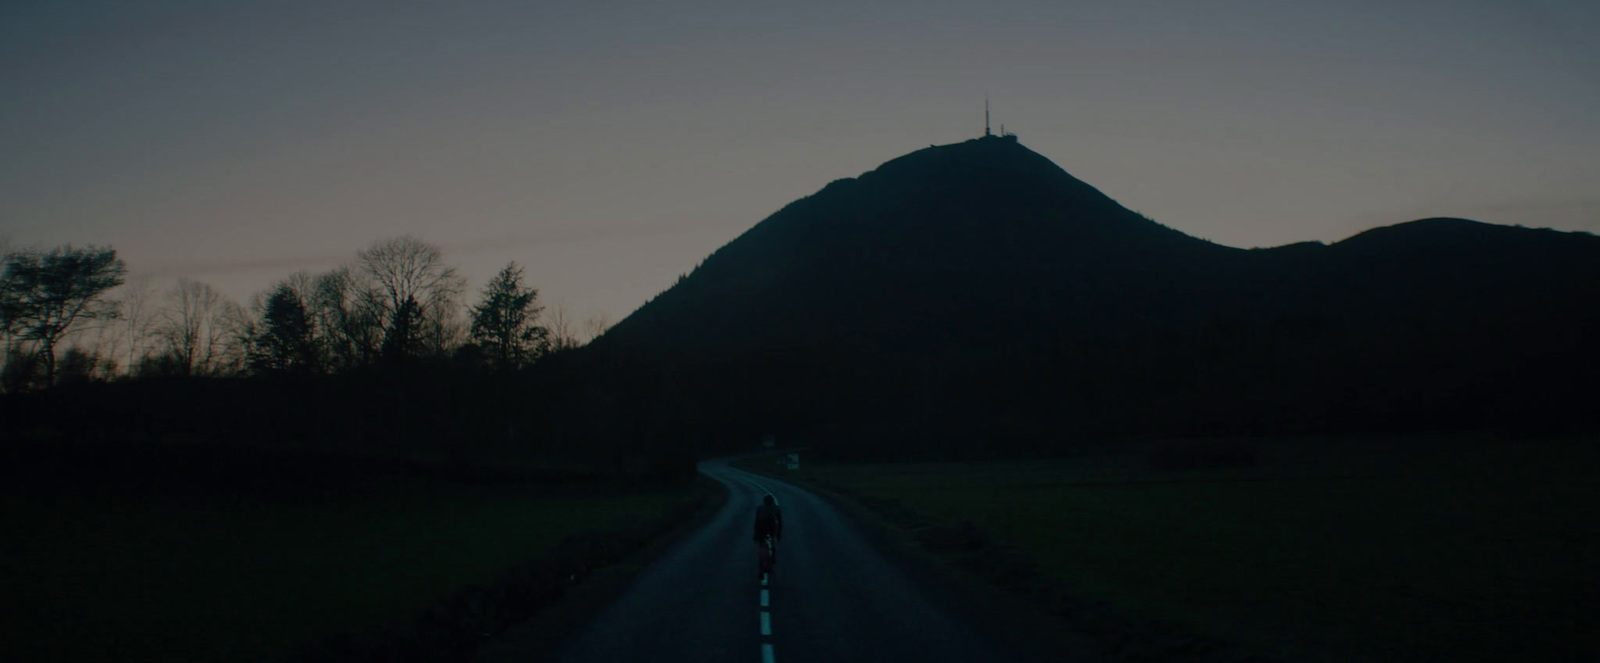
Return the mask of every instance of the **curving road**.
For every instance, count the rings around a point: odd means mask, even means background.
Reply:
[[[1031,660],[1035,658],[1006,648],[956,615],[974,608],[916,581],[875,547],[827,501],[801,488],[729,467],[724,460],[702,463],[701,471],[730,487],[730,499],[706,526],[669,548],[636,578],[628,590],[559,646],[552,660],[578,662],[690,661],[712,663],[830,663],[904,661],[918,662]],[[759,579],[751,533],[754,510],[766,492],[771,492],[784,510],[785,530],[777,567],[769,580]]]

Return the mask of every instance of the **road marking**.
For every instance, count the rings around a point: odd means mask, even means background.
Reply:
[[[770,591],[766,589],[769,585],[769,574],[763,573],[761,577],[760,606],[764,608],[770,607]],[[760,613],[760,635],[769,638],[772,634],[770,612],[763,609]],[[762,663],[776,663],[773,645],[769,643],[762,643],[761,648],[761,657]],[[752,479],[748,473],[739,472],[744,475],[737,478],[747,484],[753,486],[767,495],[772,495],[771,490],[763,484]],[[777,503],[777,498],[773,495],[774,503]]]
[[[744,481],[755,486],[766,494],[773,495],[772,490],[760,482],[747,477],[743,477]],[[774,503],[778,505],[779,501],[774,494]]]
[[[774,505],[781,506],[781,502],[770,489],[764,486],[757,484],[760,489],[767,495],[773,495]]]

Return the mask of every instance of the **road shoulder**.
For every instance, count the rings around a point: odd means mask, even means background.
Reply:
[[[638,575],[668,549],[705,525],[728,501],[729,493],[725,485],[722,490],[703,504],[692,514],[663,535],[616,563],[594,571],[570,588],[560,601],[542,611],[535,617],[510,628],[480,648],[473,660],[477,663],[524,663],[548,660],[571,634],[589,622],[630,588]]]
[[[1017,660],[1055,660],[1094,661],[1103,660],[1093,639],[1078,630],[1068,620],[1042,612],[1025,600],[947,563],[915,542],[908,533],[848,497],[809,482],[797,482],[783,475],[746,466],[737,468],[779,481],[814,494],[838,510],[869,545],[896,565],[941,608],[945,609],[999,646]]]

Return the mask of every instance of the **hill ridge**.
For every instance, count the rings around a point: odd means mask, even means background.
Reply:
[[[735,438],[769,432],[831,440],[855,453],[904,452],[909,439],[939,440],[940,454],[1024,452],[1105,436],[1551,426],[1564,429],[1598,422],[1584,401],[1598,394],[1583,372],[1600,370],[1600,353],[1579,339],[1600,336],[1600,319],[1589,304],[1600,299],[1600,238],[1438,217],[1371,229],[1332,244],[1302,243],[1248,251],[1193,237],[1134,212],[1011,138],[989,137],[915,150],[787,204],[722,247],[595,342],[588,355],[620,367],[616,379],[641,380],[693,436]]]

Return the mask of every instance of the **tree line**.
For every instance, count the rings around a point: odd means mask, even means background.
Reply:
[[[509,263],[484,286],[474,303],[466,304],[467,283],[438,247],[409,236],[380,240],[357,252],[353,261],[323,273],[297,272],[271,285],[241,306],[204,282],[184,278],[160,293],[145,279],[128,280],[126,265],[113,248],[62,246],[46,250],[25,248],[0,253],[0,393],[19,393],[67,383],[141,378],[335,374],[373,365],[441,360],[494,369],[521,369],[551,354],[577,347],[605,330],[604,318],[590,318],[580,325],[559,307],[547,311],[515,262]]]

